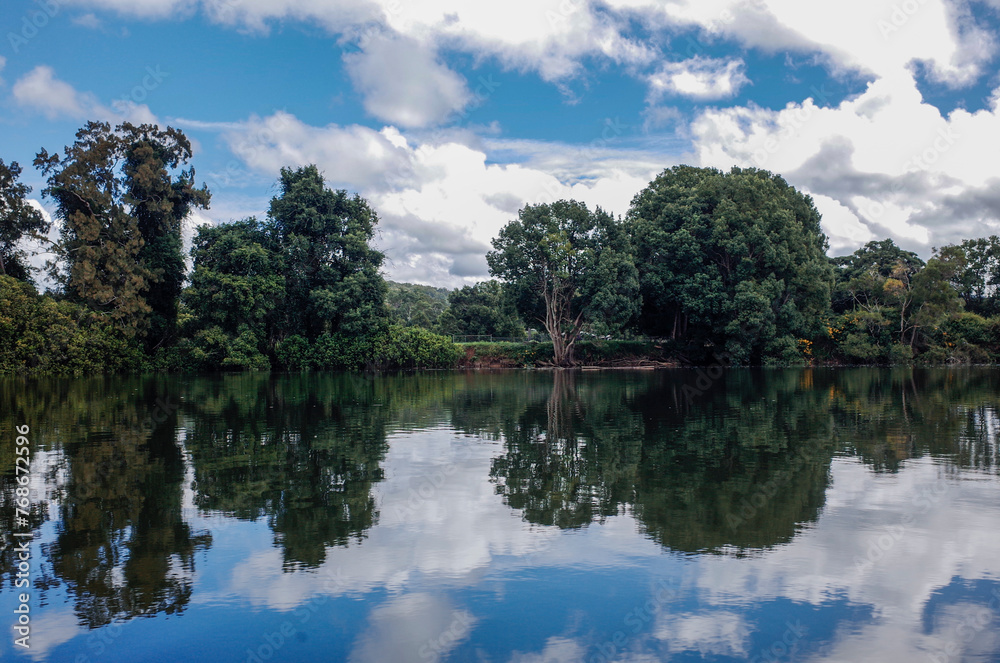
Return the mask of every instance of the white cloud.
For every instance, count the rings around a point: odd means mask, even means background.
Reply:
[[[103,25],[100,19],[93,13],[88,13],[81,15],[72,18],[72,24],[89,29],[100,29]]]
[[[158,120],[147,105],[123,99],[112,103],[113,109],[101,104],[93,94],[78,91],[71,85],[57,78],[52,68],[45,65],[39,65],[16,81],[13,87],[13,97],[20,107],[42,113],[47,118],[51,120],[66,118],[78,120],[103,120],[112,123],[127,121],[140,124],[144,123],[157,124]]]
[[[13,95],[19,105],[42,112],[48,119],[55,119],[61,116],[80,118],[86,115],[86,108],[96,105],[96,101],[91,97],[78,93],[71,85],[55,78],[52,68],[40,64],[13,85]]]
[[[363,96],[365,109],[378,119],[407,128],[422,127],[440,123],[455,111],[460,111],[470,102],[471,96],[463,78],[446,67],[427,46],[405,37],[378,35],[364,40],[361,52],[344,55],[345,65],[356,87]]]
[[[834,107],[820,107],[811,98],[776,111],[752,105],[702,111],[690,126],[698,164],[726,168],[734,165],[762,167],[783,174],[791,184],[830,199],[822,202],[837,219],[830,222],[841,234],[835,245],[845,248],[859,245],[866,234],[846,213],[869,227],[877,237],[889,236],[926,256],[932,247],[985,233],[988,222],[1000,218],[1000,204],[988,192],[1000,175],[1000,163],[983,157],[1000,151],[1000,112],[997,105],[972,113],[959,108],[945,116],[922,99],[913,76],[906,73],[878,78],[861,94]]]
[[[746,84],[750,82],[744,73],[745,63],[740,59],[719,59],[697,56],[685,61],[664,63],[658,70],[647,78],[650,89],[650,97],[654,102],[669,94],[689,97],[699,100],[707,100],[728,98],[733,96]]]
[[[265,118],[253,117],[246,122],[224,125],[225,138],[232,150],[249,168],[268,178],[276,177],[281,167],[317,164],[331,185],[358,191],[371,202],[380,215],[380,247],[388,256],[387,270],[392,278],[452,287],[488,277],[484,257],[498,231],[525,205],[572,197],[617,214],[624,214],[632,197],[660,170],[669,165],[665,157],[623,149],[616,150],[599,138],[592,146],[578,147],[532,141],[481,140],[459,132],[425,136],[422,142],[390,127],[377,131],[356,125],[313,127],[284,112]]]

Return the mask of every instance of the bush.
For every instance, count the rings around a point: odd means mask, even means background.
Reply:
[[[133,371],[140,370],[146,366],[146,358],[139,345],[105,317],[68,302],[59,302],[49,296],[39,296],[31,285],[0,275],[0,373],[47,373],[55,375],[80,375],[90,373]]]
[[[418,327],[402,327],[394,325],[390,327],[386,341],[380,348],[381,352],[378,361],[384,368],[401,369],[424,368],[455,368],[462,354],[460,348],[448,338]]]
[[[300,370],[308,367],[310,363],[311,352],[308,340],[298,335],[293,335],[278,343],[275,352],[278,365],[289,370]]]

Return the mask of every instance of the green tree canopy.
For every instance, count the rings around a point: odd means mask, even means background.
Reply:
[[[252,217],[247,219],[217,226],[200,226],[190,251],[195,263],[190,285],[184,292],[184,301],[193,317],[194,338],[198,348],[197,359],[212,366],[267,368],[268,364],[266,357],[270,338],[268,323],[284,293],[281,256],[274,248],[265,226]]]
[[[295,169],[283,168],[279,180],[280,194],[272,199],[268,216],[269,230],[282,255],[285,281],[285,297],[279,313],[278,333],[281,338],[299,333],[311,340],[324,333],[365,334],[384,323],[386,283],[379,271],[385,256],[370,245],[378,219],[375,212],[364,199],[357,195],[351,196],[344,190],[330,191],[316,165]]]
[[[26,256],[20,244],[23,238],[48,232],[50,226],[41,213],[27,202],[26,197],[31,191],[31,187],[18,182],[22,169],[16,161],[7,165],[0,158],[0,275],[7,275],[22,281],[30,281],[30,268],[26,260]]]
[[[490,273],[510,286],[519,313],[527,320],[541,322],[553,341],[555,365],[573,365],[573,347],[583,326],[588,323],[598,323],[607,329],[614,330],[628,324],[638,312],[638,275],[632,256],[631,244],[623,227],[609,214],[598,208],[592,213],[583,202],[562,200],[550,204],[527,205],[519,211],[518,218],[507,224],[492,242],[494,249],[486,255]]]
[[[809,197],[797,191],[778,176],[762,170],[733,168],[728,174],[715,169],[678,166],[664,171],[633,199],[627,218],[637,248],[635,263],[639,267],[643,307],[639,328],[648,333],[677,339],[693,361],[703,361],[709,353],[725,351],[734,363],[756,362],[767,356],[787,356],[795,352],[796,339],[813,337],[820,329],[822,316],[828,310],[832,275],[825,253],[828,244],[820,226],[820,216]]]
[[[422,327],[430,329],[436,325],[441,314],[448,306],[448,289],[418,284],[387,281],[386,305],[389,311],[390,320],[394,323],[409,327]]]
[[[54,200],[63,226],[56,250],[61,262],[53,267],[53,275],[71,298],[110,318],[129,336],[150,332],[150,345],[156,345],[173,331],[184,268],[181,252],[180,224],[194,207],[206,207],[210,198],[207,189],[194,189],[194,169],[171,173],[191,158],[190,143],[180,131],[148,125],[135,126],[125,122],[114,129],[106,122],[90,122],[76,134],[75,144],[65,147],[63,157],[40,150],[34,162],[48,178],[45,194]]]

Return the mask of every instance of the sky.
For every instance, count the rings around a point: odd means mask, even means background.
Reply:
[[[212,208],[195,213],[186,227],[265,215],[280,169],[317,163],[330,186],[360,193],[380,215],[377,245],[386,255],[385,273],[389,279],[453,287],[489,278],[485,257],[493,237],[525,205],[572,197],[624,217],[632,198],[660,172],[679,163],[715,168],[758,167],[777,173],[815,200],[833,255],[848,254],[868,241],[888,238],[928,259],[936,247],[1000,232],[1000,0],[845,0],[835,3],[800,0],[514,0],[487,3],[455,0],[5,0],[0,8],[0,160],[21,162],[38,203],[51,214],[52,202],[41,196],[44,180],[30,165],[39,149],[60,150],[87,120],[150,122],[182,129],[192,139],[197,180],[212,191]]]

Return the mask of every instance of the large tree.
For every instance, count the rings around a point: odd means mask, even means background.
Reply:
[[[150,279],[144,296],[151,309],[147,343],[151,347],[161,344],[171,335],[176,325],[179,299],[185,275],[185,266],[182,248],[182,223],[195,208],[208,208],[211,197],[206,187],[196,188],[194,168],[171,173],[192,158],[191,144],[184,134],[174,128],[163,130],[151,125],[135,126],[125,123],[118,130],[122,142],[124,199],[137,223],[138,230],[144,242],[138,256],[139,260],[150,272]]]
[[[342,332],[351,335],[365,335],[384,321],[386,285],[380,269],[385,256],[370,245],[378,219],[375,212],[364,199],[357,195],[351,196],[344,190],[329,190],[316,166],[311,165],[297,169],[282,168],[279,182],[280,194],[272,200],[268,214],[269,230],[283,257],[285,294],[279,314],[279,338],[297,334],[313,339],[325,333]]]
[[[643,305],[640,327],[649,334],[673,337],[692,361],[703,361],[712,353],[726,353],[733,363],[756,362],[767,356],[785,356],[795,352],[797,339],[812,337],[819,330],[822,315],[828,310],[832,275],[825,253],[828,244],[820,226],[820,216],[809,197],[798,192],[778,176],[762,170],[733,168],[728,174],[715,169],[678,166],[664,171],[633,199],[627,218],[637,248],[636,263],[640,271]]]
[[[952,281],[964,301],[967,310],[985,316],[1000,314],[1000,300],[997,296],[997,290],[1000,285],[1000,238],[994,235],[987,238],[967,239],[955,247],[964,253],[964,265],[956,273]]]
[[[194,170],[172,172],[191,158],[191,145],[181,132],[149,125],[135,126],[127,122],[113,129],[107,122],[90,122],[76,134],[75,144],[66,147],[61,157],[41,149],[34,162],[48,178],[45,194],[55,201],[62,228],[56,251],[61,260],[53,269],[53,276],[62,284],[69,297],[110,318],[129,336],[151,332],[148,341],[153,347],[172,331],[184,268],[181,252],[181,223],[193,207],[207,207],[209,197],[207,190],[194,188]]]
[[[229,368],[265,368],[270,365],[265,354],[271,349],[268,324],[285,291],[281,258],[263,224],[252,218],[214,226],[199,226],[191,251],[194,262],[191,284],[184,292],[184,302],[193,317],[191,325],[196,346],[195,360],[207,366],[223,366]]]
[[[622,225],[599,207],[592,213],[583,202],[562,200],[549,204],[527,205],[519,211],[518,218],[507,224],[492,242],[494,249],[486,255],[490,273],[510,286],[519,313],[527,320],[541,322],[552,339],[554,350],[554,364],[561,366],[573,365],[573,346],[585,324],[599,324],[603,330],[613,331],[630,322],[638,312],[638,274],[633,260],[630,241]]]
[[[48,232],[50,225],[39,211],[28,203],[26,197],[31,191],[31,187],[18,182],[22,169],[18,162],[11,162],[8,167],[0,158],[0,275],[6,275],[22,281],[30,281],[31,269],[26,260],[26,255],[20,244],[25,237],[36,237],[41,234]]]

